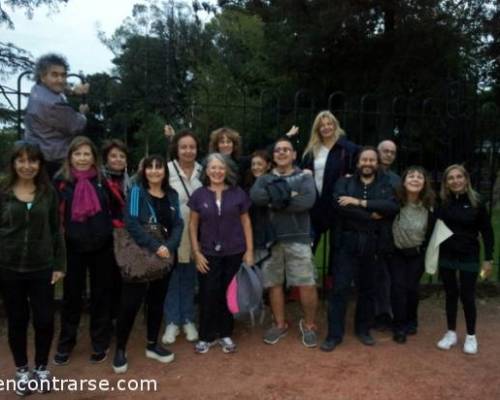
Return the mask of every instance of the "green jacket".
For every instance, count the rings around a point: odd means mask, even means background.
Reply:
[[[37,193],[29,211],[26,204],[17,199],[12,191],[0,194],[0,247],[1,251],[0,262],[0,268],[18,272],[31,272],[49,269],[60,271],[66,271],[66,253],[64,239],[60,228],[57,192],[51,187],[49,191],[43,194]]]

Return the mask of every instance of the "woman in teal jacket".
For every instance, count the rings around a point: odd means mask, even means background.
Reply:
[[[21,396],[30,394],[29,380],[38,380],[38,391],[46,392],[50,390],[50,374],[46,367],[53,337],[54,327],[53,289],[55,283],[63,277],[66,263],[64,241],[60,230],[57,194],[51,185],[46,172],[44,158],[38,146],[25,141],[17,141],[14,146],[8,168],[6,180],[0,190],[0,246],[2,253],[0,260],[0,287],[7,316],[8,326],[8,341],[16,367],[16,393]],[[35,332],[35,367],[31,373],[28,366],[27,349],[27,334],[30,312],[30,308],[33,315],[33,324]]]

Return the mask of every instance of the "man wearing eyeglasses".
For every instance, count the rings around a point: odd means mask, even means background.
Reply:
[[[258,178],[250,192],[251,200],[258,206],[267,206],[269,211],[268,218],[276,239],[270,249],[271,255],[262,265],[264,280],[264,286],[269,289],[269,297],[275,323],[264,335],[264,342],[268,344],[275,344],[288,333],[288,325],[285,318],[285,301],[283,289],[285,278],[288,285],[298,287],[304,315],[299,324],[303,344],[307,347],[317,347],[317,337],[315,319],[318,300],[313,260],[311,248],[311,240],[309,210],[313,206],[316,195],[314,180],[311,174],[303,172],[300,168],[295,167],[296,153],[289,138],[282,138],[277,141],[273,148],[273,160],[276,166],[271,172]]]
[[[35,66],[35,75],[36,83],[32,88],[28,102],[25,118],[25,138],[29,141],[39,145],[47,162],[47,171],[51,177],[56,173],[66,155],[69,144],[73,138],[84,130],[87,120],[84,114],[88,112],[88,105],[80,104],[79,111],[75,111],[68,102],[64,93],[67,88],[67,73],[69,66],[65,58],[55,54],[46,54],[38,59]],[[88,93],[89,84],[75,86],[72,90],[74,94],[82,95]]]

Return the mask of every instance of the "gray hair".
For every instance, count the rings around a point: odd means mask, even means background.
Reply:
[[[236,186],[238,182],[237,166],[233,160],[229,157],[217,152],[208,155],[205,161],[204,169],[201,176],[201,180],[204,186],[208,186],[210,183],[209,177],[207,176],[206,171],[211,161],[217,160],[224,164],[226,168],[226,172],[225,183],[230,186]]]
[[[39,83],[41,82],[41,78],[48,70],[52,66],[61,66],[65,68],[66,72],[69,70],[69,64],[64,56],[53,53],[49,53],[42,56],[38,58],[35,65],[35,69],[34,73],[36,82]]]

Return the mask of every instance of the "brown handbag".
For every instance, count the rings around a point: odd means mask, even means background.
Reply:
[[[159,257],[148,249],[138,245],[128,232],[126,228],[115,228],[113,233],[114,239],[114,248],[115,258],[120,270],[123,281],[128,282],[148,282],[160,279],[169,272],[173,264],[173,257],[171,256],[167,259]],[[156,222],[156,217],[151,206],[150,209],[153,214],[150,222],[142,226],[145,232],[163,243],[165,239],[166,230],[162,225]]]

